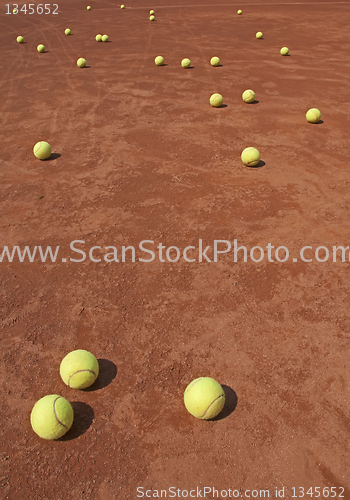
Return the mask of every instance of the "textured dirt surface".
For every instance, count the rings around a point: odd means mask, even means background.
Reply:
[[[15,500],[134,499],[146,494],[160,497],[160,490],[179,489],[178,499],[197,488],[237,489],[244,499],[247,490],[269,489],[271,498],[284,487],[285,499],[302,498],[302,488],[335,488],[336,498],[350,499],[349,441],[350,421],[349,382],[349,256],[346,262],[292,262],[302,246],[348,245],[350,239],[349,96],[350,66],[348,32],[350,9],[349,2],[219,2],[200,0],[152,5],[140,0],[127,0],[123,11],[115,1],[91,1],[91,12],[82,1],[59,0],[59,15],[7,15],[3,5],[0,16],[1,246],[60,246],[57,262],[4,262],[0,263],[1,339],[1,378],[0,498]],[[70,400],[76,413],[73,428],[59,441],[44,441],[35,435],[28,417],[37,398],[55,392]],[[183,406],[183,392],[189,381],[200,376],[212,376],[224,386],[227,402],[222,414],[212,422],[194,419]],[[59,377],[59,363],[68,351],[79,348],[91,350],[99,360],[101,373],[94,386],[84,391],[69,390]],[[235,262],[232,250],[213,261],[213,240],[236,240],[240,246],[287,246],[291,256],[287,262]],[[188,255],[196,262],[132,261],[130,249],[121,263],[121,246],[136,246],[143,240],[180,248],[196,246]],[[258,168],[245,168],[239,157],[246,146],[255,146],[262,154]],[[69,262],[82,257],[69,248],[73,240],[82,240],[79,249],[101,246],[92,254],[103,261]],[[54,151],[48,161],[38,161],[31,152],[35,142],[47,140]],[[322,110],[322,121],[315,125],[307,124],[304,113],[313,106]],[[119,262],[104,262],[105,246],[117,246]],[[223,94],[225,107],[212,109],[208,100],[214,91]],[[243,90],[254,89],[257,102],[247,105],[240,99]],[[211,262],[197,260],[200,238]],[[110,43],[96,43],[95,34],[108,34]],[[185,71],[180,64],[183,57],[191,58],[192,68]],[[208,62],[212,56],[220,57],[222,65],[214,69]],[[86,57],[88,67],[80,70],[76,65],[77,58]],[[167,65],[156,68],[154,57],[163,56]],[[281,57],[280,47],[289,46],[291,56]],[[150,7],[156,11],[156,21],[149,22]],[[42,55],[35,50],[40,42],[47,48]],[[16,44],[16,35],[23,35],[26,44]],[[265,33],[262,41],[254,38],[257,31]],[[72,36],[63,35],[66,27],[72,28]],[[212,490],[205,498],[218,498]]]

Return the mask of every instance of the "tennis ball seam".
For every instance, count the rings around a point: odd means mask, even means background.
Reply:
[[[39,144],[38,148],[36,150],[35,148],[35,153],[37,153],[39,151],[43,144],[43,142],[42,140]],[[36,145],[37,147],[37,144]]]
[[[247,161],[247,166],[249,166],[257,162],[255,161],[257,160],[250,160],[252,161]]]
[[[73,377],[77,374],[79,373],[88,372],[92,374],[97,378],[97,376],[95,372],[93,370],[89,369],[83,369],[75,372],[70,376],[68,382],[68,386],[71,387],[70,382]]]
[[[56,403],[60,398],[61,400],[61,396],[58,397],[54,400],[53,407],[55,417],[58,423],[64,427],[68,430],[68,426],[66,426],[63,422],[62,423],[58,417],[57,413],[56,412]]]
[[[185,394],[196,385],[199,381],[203,379],[203,377],[200,377],[194,381],[193,382],[189,387],[188,386],[185,392]]]
[[[219,400],[225,396],[223,395],[221,395],[217,397],[208,407],[204,413],[200,418],[206,417],[205,416],[208,412],[211,407]]]

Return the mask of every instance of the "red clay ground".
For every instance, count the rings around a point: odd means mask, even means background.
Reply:
[[[190,4],[175,0],[168,6],[128,0],[123,11],[115,1],[91,1],[92,11],[86,11],[87,2],[59,0],[59,15],[5,15],[7,7],[1,9],[0,113],[1,127],[1,245],[61,246],[57,263],[1,263],[1,484],[1,499],[140,499],[139,487],[153,495],[174,486],[181,498],[195,488],[214,487],[221,491],[269,489],[271,498],[284,487],[286,499],[302,498],[302,488],[334,488],[335,498],[350,499],[349,458],[350,405],[349,400],[349,262],[292,262],[302,246],[348,245],[350,240],[349,103],[349,2],[222,2],[191,0]],[[61,262],[63,257],[81,258],[68,249],[72,240],[85,240],[85,251],[95,244],[103,248],[93,256],[104,256],[104,245],[138,245],[142,239],[184,248],[202,241],[213,249],[214,240],[236,240],[249,249],[255,245],[288,246],[291,256],[288,262],[235,262],[232,250],[215,262],[130,262]],[[56,392],[73,402],[76,423],[62,440],[49,442],[35,436],[28,418],[37,398]],[[225,386],[228,403],[219,418],[210,422],[194,419],[183,406],[183,390],[194,377],[209,375]],[[59,364],[65,353],[77,348],[89,349],[100,359],[101,375],[91,390],[75,391],[65,387],[59,376]],[[262,160],[258,168],[245,168],[239,156],[246,146],[258,147]],[[48,141],[54,150],[49,162],[34,158],[32,148],[39,139]],[[312,106],[322,110],[321,124],[307,124],[304,113]],[[227,106],[216,110],[209,105],[209,96],[220,91]],[[254,89],[258,103],[246,105],[240,96],[246,88]],[[183,57],[190,57],[194,69],[185,70],[179,65]],[[96,33],[109,34],[110,43],[95,43]],[[156,68],[153,58],[163,54],[167,65]],[[216,54],[223,66],[213,69],[208,61]],[[79,69],[76,65],[77,58],[86,57],[89,68]],[[279,55],[281,46],[289,46],[290,58]],[[156,22],[149,22],[149,9],[156,10]],[[46,45],[47,53],[36,53],[38,43]],[[19,33],[26,39],[22,46],[15,42]],[[254,38],[257,31],[265,33],[262,41]],[[66,27],[72,28],[72,36],[63,35]]]

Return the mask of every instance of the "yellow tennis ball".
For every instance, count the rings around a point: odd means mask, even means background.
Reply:
[[[244,91],[242,95],[242,98],[244,102],[249,103],[253,102],[255,99],[255,94],[253,90],[249,89],[245,91]]]
[[[109,39],[108,34],[107,36],[106,34],[102,36],[102,40],[103,42],[107,42]]]
[[[44,141],[39,141],[41,142],[36,143],[33,149],[33,152],[36,157],[41,160],[44,160],[50,157],[51,153],[51,148],[50,144]]]
[[[78,67],[82,68],[86,67],[86,60],[83,58],[79,58],[77,61],[77,63]]]
[[[289,49],[286,47],[282,47],[280,51],[281,55],[285,56],[289,54]]]
[[[101,42],[102,40],[102,36],[103,35],[99,34],[97,35],[96,35],[95,39],[97,40],[95,41]]]
[[[199,419],[211,419],[217,416],[223,408],[225,403],[225,395],[222,387],[215,379],[208,377],[201,377],[192,381],[187,387],[184,394],[184,403],[187,410],[195,417]]]
[[[125,5],[121,5],[121,9],[125,9]]]
[[[212,66],[216,67],[220,65],[220,59],[217,57],[215,56],[211,58],[210,62]]]
[[[18,12],[16,8],[14,9],[13,10],[13,14],[17,14]]]
[[[63,436],[72,426],[74,418],[73,406],[62,396],[55,394],[45,396],[36,402],[31,412],[30,419],[32,428],[39,437],[49,440],[54,440]]]
[[[150,15],[154,15],[155,14],[154,10],[150,10]]]
[[[95,381],[99,373],[99,365],[95,356],[88,351],[79,349],[71,352],[65,356],[60,365],[60,375],[65,384],[74,389],[84,389],[92,385]]]
[[[241,15],[242,14],[242,10],[238,10],[237,13],[239,15]]]
[[[18,43],[23,43],[24,42],[24,38],[22,36],[18,36],[16,40],[17,40]]]
[[[190,59],[186,58],[184,58],[181,62],[181,66],[184,68],[188,68],[191,66],[191,62]]]
[[[155,64],[158,66],[164,65],[164,58],[161,56],[157,56],[155,59]]]
[[[259,39],[261,39],[263,37],[263,33],[261,32],[257,32],[256,34],[256,38]]]
[[[68,27],[66,30],[65,28],[65,33],[66,35],[70,35],[71,33],[71,31]]]
[[[45,51],[45,46],[43,44],[39,44],[37,47],[37,51],[40,53],[46,52]]]
[[[220,94],[216,93],[214,93],[210,98],[210,104],[214,107],[220,107],[223,103],[223,98]]]
[[[306,114],[306,118],[309,123],[318,123],[321,117],[321,112],[316,108],[312,108],[308,110]]]
[[[91,10],[91,6],[87,6],[87,10]]]
[[[260,159],[260,154],[258,150],[252,147],[249,147],[244,149],[241,155],[241,159],[243,163],[247,166],[255,166],[259,163]]]
[[[156,20],[155,19],[155,16],[153,15],[151,15],[149,19],[152,21]]]

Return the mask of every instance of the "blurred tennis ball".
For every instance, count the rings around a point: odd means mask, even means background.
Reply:
[[[245,91],[244,91],[242,95],[242,98],[244,102],[249,103],[253,102],[255,99],[255,94],[253,90],[249,89]]]
[[[77,66],[81,68],[87,67],[86,66],[87,62],[86,61],[84,58],[79,58],[77,61]]]
[[[36,143],[33,149],[33,152],[36,157],[41,160],[45,160],[50,157],[51,153],[51,148],[50,144],[45,141],[41,141],[37,143]]]
[[[214,107],[220,107],[223,103],[223,96],[218,93],[214,93],[210,98],[210,104]]]
[[[212,66],[216,67],[220,65],[220,59],[217,57],[215,56],[211,58],[210,62]]]
[[[244,149],[241,155],[241,159],[243,163],[247,166],[255,166],[259,163],[260,159],[260,154],[258,150],[253,147],[249,147]]]
[[[155,64],[158,66],[164,65],[164,58],[161,56],[157,56],[155,59]]]
[[[316,108],[312,108],[308,110],[306,114],[306,118],[309,123],[318,123],[321,117],[321,112]]]

